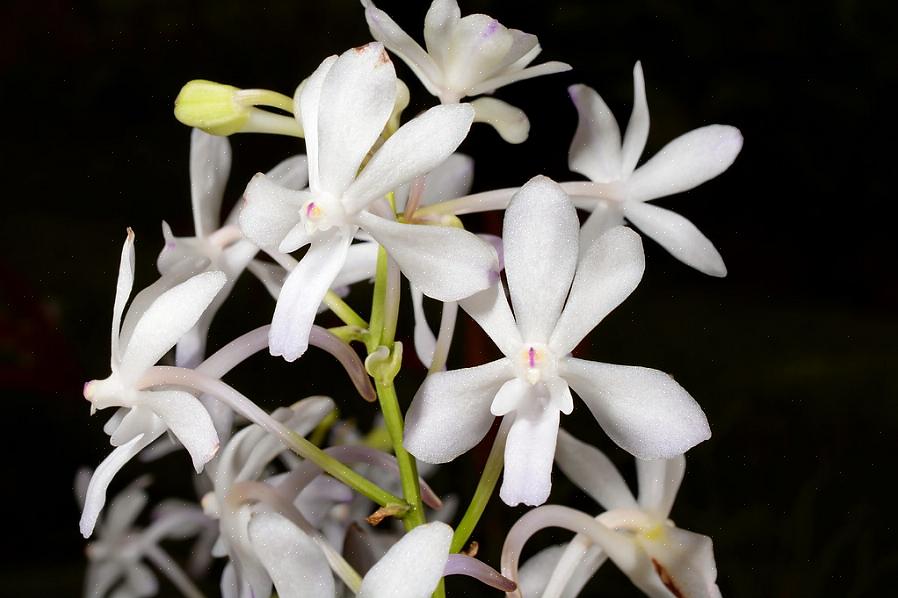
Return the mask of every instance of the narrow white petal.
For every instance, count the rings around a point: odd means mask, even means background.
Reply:
[[[502,138],[508,143],[517,144],[523,143],[529,135],[530,123],[526,115],[522,110],[496,98],[488,97],[481,97],[472,101],[471,105],[475,111],[474,122],[482,122],[493,126]]]
[[[355,178],[362,161],[380,135],[394,107],[396,92],[396,75],[392,64],[381,43],[370,43],[343,53],[329,70],[322,86],[318,114],[318,163],[320,188],[340,197]]]
[[[671,459],[647,460],[637,459],[637,468],[639,495],[639,504],[642,509],[652,513],[660,519],[668,518],[681,483],[685,473],[685,458],[682,454]]]
[[[315,238],[309,249],[298,264],[290,273],[284,283],[278,298],[269,335],[270,351],[273,356],[283,356],[286,361],[293,361],[302,355],[308,347],[308,337],[320,304],[345,262],[349,246],[352,239],[352,231],[348,229],[339,229]]]
[[[353,243],[348,249],[345,263],[333,283],[331,288],[338,288],[354,284],[363,281],[373,279],[376,273],[376,264],[379,245],[373,242],[367,242]]]
[[[622,157],[621,172],[622,178],[627,178],[633,172],[644,149],[649,132],[650,118],[647,103],[643,71],[641,64],[638,60],[633,69],[634,95],[634,103],[622,145]]]
[[[635,171],[626,183],[627,200],[636,201],[646,201],[671,195],[691,189],[721,174],[732,164],[742,148],[743,138],[739,130],[734,127],[725,125],[709,125],[689,132],[671,141],[647,162]]]
[[[646,203],[636,202],[628,202],[624,207],[624,215],[646,235],[656,241],[676,258],[686,264],[708,275],[719,277],[726,276],[727,270],[721,256],[710,240],[702,234],[692,222],[675,212]]]
[[[507,505],[512,506],[522,503],[532,506],[541,505],[547,500],[551,489],[551,474],[559,425],[560,411],[550,402],[532,395],[513,413],[514,420],[509,431],[505,449],[505,462],[500,497]]]
[[[144,391],[139,394],[140,403],[148,408],[161,418],[167,427],[178,439],[190,453],[195,470],[200,473],[204,465],[215,456],[219,447],[219,439],[210,416],[200,401],[188,392],[172,390],[165,391]]]
[[[404,445],[414,456],[428,463],[445,463],[474,447],[486,434],[495,418],[490,412],[490,404],[501,386],[514,376],[511,364],[507,359],[501,359],[478,367],[435,373],[428,376],[417,392],[406,415],[406,429]]]
[[[424,24],[424,38],[429,55],[434,57],[435,62],[440,65],[445,65],[451,41],[451,33],[461,18],[461,12],[456,0],[434,0],[426,14]]]
[[[249,537],[256,554],[270,576],[279,596],[293,598],[333,598],[335,591],[334,579],[324,553],[309,536],[304,533],[290,521],[279,514],[262,512],[254,515],[249,523],[248,530]]]
[[[566,545],[560,544],[543,549],[526,560],[519,570],[517,582],[521,595],[527,597],[534,596],[538,597],[543,595],[547,583],[564,551]]]
[[[424,186],[419,205],[424,206],[465,196],[470,192],[474,171],[474,160],[469,156],[459,153],[453,153],[443,162],[427,174],[424,180]],[[395,193],[395,199],[397,211],[404,211],[409,195],[409,184],[401,186]]]
[[[143,488],[149,484],[148,476],[143,476],[130,484],[111,501],[102,525],[104,535],[112,537],[127,533],[148,503],[148,496]]]
[[[452,154],[466,137],[474,117],[474,109],[466,103],[433,107],[421,115],[407,122],[388,138],[367,164],[357,178],[345,192],[344,205],[349,212],[361,210],[372,201],[394,191],[401,185],[436,168]]]
[[[266,172],[268,179],[288,189],[295,190],[299,190],[305,188],[308,184],[308,161],[305,155],[297,154],[282,161]]]
[[[249,271],[260,281],[271,296],[272,296],[276,301],[288,272],[282,267],[276,264],[269,262],[257,260],[252,260],[248,266]]]
[[[593,197],[588,205],[591,213],[582,226],[580,232],[580,251],[581,255],[589,249],[593,241],[606,232],[616,227],[624,224],[623,204],[615,201],[597,200]]]
[[[421,362],[425,367],[430,368],[432,361],[436,344],[436,339],[426,319],[423,307],[423,293],[412,284],[410,289],[411,293],[414,318],[414,344],[417,356]]]
[[[691,396],[669,375],[654,369],[601,363],[569,358],[560,363],[561,374],[587,405],[609,437],[626,451],[641,459],[671,458],[684,453],[697,444],[710,438],[711,433],[704,412]]]
[[[221,205],[231,166],[231,148],[228,138],[209,134],[194,128],[191,135],[190,162],[190,178],[192,206],[195,232],[197,237],[205,237],[216,230],[220,221]]]
[[[420,525],[409,532],[386,553],[371,569],[365,576],[357,598],[426,598],[430,596],[442,577],[448,557],[453,533],[452,528],[442,522],[433,522],[428,524]]]
[[[294,97],[294,113],[300,116],[304,131],[309,173],[309,185],[311,189],[320,190],[319,175],[319,122],[318,122],[322,88],[326,75],[337,60],[337,55],[326,58],[306,81],[304,85],[299,86]]]
[[[597,545],[582,535],[577,535],[566,547],[548,581],[546,588],[546,597],[553,596],[560,596],[564,598],[574,598],[579,595],[581,590],[608,558],[601,546]]]
[[[582,249],[577,269],[567,302],[549,341],[550,346],[559,355],[567,354],[609,313],[629,296],[641,280],[645,266],[642,243],[638,234],[626,227],[620,226],[608,231],[590,242],[588,246]]]
[[[479,95],[485,93],[491,93],[497,89],[516,82],[545,75],[570,71],[572,68],[569,64],[556,61],[552,61],[522,69],[509,69],[496,76],[485,80],[474,85],[467,90],[466,94],[470,96]]]
[[[259,247],[270,250],[278,247],[290,231],[300,223],[302,205],[310,196],[306,193],[283,186],[267,175],[259,173],[255,175],[246,188],[244,195],[245,203],[239,215],[239,225],[245,236]]]
[[[122,315],[132,290],[134,279],[134,264],[135,260],[134,249],[134,232],[129,228],[122,248],[114,302],[111,335],[111,365],[113,370],[117,369],[121,359],[120,338]]]
[[[180,337],[191,329],[227,281],[224,273],[215,271],[199,274],[165,292],[157,298],[138,321],[125,349],[120,368],[122,379],[128,383],[134,383],[145,370],[152,366],[175,345]]]
[[[593,446],[580,441],[562,429],[559,433],[555,459],[559,467],[572,482],[607,510],[622,508],[638,509],[637,502],[617,468],[605,454]]]
[[[523,342],[505,295],[505,289],[500,280],[488,288],[460,302],[462,309],[471,316],[493,341],[504,355],[509,356],[515,353],[520,347]]]
[[[565,559],[571,551],[571,543],[551,546],[542,550],[527,560],[520,569],[518,575],[518,585],[524,598],[543,596],[546,591],[550,589],[548,585],[560,565],[565,569],[563,592],[551,595],[563,598],[576,598],[585,585],[607,558],[599,546],[591,545],[584,551],[580,550],[573,556],[577,558],[577,562],[570,569]]]
[[[569,169],[581,174],[595,182],[607,182],[618,180],[621,174],[621,139],[618,123],[607,105],[593,89],[584,85],[573,85],[568,90],[578,112],[578,126],[569,150]]]
[[[577,267],[579,224],[575,208],[568,197],[553,180],[538,175],[526,183],[513,197],[505,213],[503,229],[503,240],[505,268],[513,309],[522,337],[528,342],[547,342],[561,312]]]
[[[452,227],[406,224],[384,219],[367,212],[361,212],[356,221],[381,244],[398,264],[404,275],[427,296],[443,301],[455,301],[469,296],[490,286],[496,279],[498,271],[498,258],[494,248],[470,232]]]

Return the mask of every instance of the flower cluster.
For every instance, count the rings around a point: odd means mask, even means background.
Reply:
[[[105,427],[114,449],[82,487],[81,531],[91,542],[87,595],[149,596],[159,585],[144,560],[157,566],[187,596],[201,595],[190,575],[203,575],[211,557],[227,559],[219,583],[222,596],[407,597],[445,596],[443,577],[462,573],[513,596],[574,596],[604,562],[611,561],[649,596],[718,596],[711,539],[677,528],[668,518],[685,469],[684,453],[712,436],[702,407],[671,376],[656,369],[591,361],[572,356],[577,346],[637,288],[646,267],[640,230],[685,264],[716,277],[727,273],[718,251],[688,220],[649,201],[693,188],[725,171],[741,149],[741,134],[733,127],[711,124],[677,138],[639,167],[650,124],[642,65],[634,66],[634,107],[624,136],[606,104],[592,88],[575,84],[569,90],[580,119],[569,152],[569,169],[590,180],[558,183],[540,174],[514,188],[470,194],[474,159],[457,151],[475,122],[489,123],[509,143],[525,142],[530,127],[526,114],[491,95],[506,84],[571,69],[560,61],[531,65],[541,48],[536,37],[479,14],[462,17],[456,0],[434,0],[424,20],[424,48],[369,0],[361,0],[374,42],[324,59],[292,95],[193,80],[179,94],[174,114],[192,130],[190,164],[194,232],[181,238],[163,222],[164,247],[157,260],[160,278],[129,300],[134,282],[134,234],[129,230],[122,251],[112,317],[111,374],[83,388],[92,409],[118,408]],[[269,413],[222,378],[257,351],[299,362],[311,345],[339,360],[360,395],[381,417],[367,435],[339,417],[341,404],[327,397],[308,397]],[[150,458],[185,447],[196,471],[197,504],[158,507],[152,524],[141,530],[134,524],[148,499],[142,477],[104,507],[112,478],[139,452]],[[304,138],[305,151],[252,178],[229,217],[220,216],[231,161],[230,134],[253,132]],[[244,273],[256,277],[273,300],[271,321],[206,354],[212,320]],[[493,445],[476,490],[458,522],[420,475],[469,451],[490,435]],[[534,507],[508,533],[499,572],[476,558],[476,543],[468,543],[501,475],[500,500]],[[610,440],[636,459],[640,494],[635,499],[608,457],[564,431],[565,418],[577,408],[575,393]],[[403,276],[411,289],[415,353],[429,371],[404,415],[392,382],[409,357],[396,339]],[[503,355],[499,360],[446,370],[459,308],[480,326]],[[597,518],[559,505],[548,505],[554,464],[605,509]],[[439,104],[411,118],[404,118],[410,88],[398,78],[391,54],[404,62]],[[522,548],[532,533],[552,525],[577,532],[569,543],[542,551],[517,570]],[[469,231],[459,216],[485,210],[505,211],[501,237]],[[189,575],[170,558],[158,542],[198,536]],[[346,301],[349,286],[373,281],[369,318]],[[425,319],[424,296],[443,304],[437,331]],[[321,328],[323,311],[341,324]],[[174,366],[159,364],[174,349]]]

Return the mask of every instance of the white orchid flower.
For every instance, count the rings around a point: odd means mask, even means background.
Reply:
[[[668,518],[685,471],[685,458],[681,455],[665,460],[637,460],[638,498],[634,498],[623,478],[611,461],[601,451],[560,430],[556,457],[557,464],[575,484],[607,510],[595,518],[610,531],[597,539],[580,533],[564,547],[552,547],[530,559],[521,570],[521,589],[524,596],[542,596],[546,598],[574,596],[608,557],[647,595],[658,598],[684,597],[695,598],[715,598],[721,595],[715,581],[717,574],[711,538],[678,528]]]
[[[108,595],[123,598],[141,598],[158,593],[158,582],[153,572],[143,561],[149,561],[160,571],[188,598],[201,598],[202,594],[182,569],[158,543],[166,539],[183,539],[199,534],[207,520],[198,507],[179,506],[171,508],[163,502],[154,512],[151,525],[143,529],[135,526],[136,519],[147,504],[148,498],[144,489],[149,483],[149,478],[145,476],[134,481],[112,500],[105,516],[98,526],[95,540],[89,543],[86,550],[89,562],[85,578],[84,598],[101,598]],[[75,479],[79,501],[84,501],[90,472],[82,468]]]
[[[726,276],[726,268],[716,248],[690,221],[675,213],[646,202],[691,189],[721,174],[733,163],[743,144],[742,134],[734,126],[710,125],[693,130],[673,140],[640,167],[636,167],[645,146],[649,130],[649,116],[642,65],[638,61],[634,68],[634,105],[623,141],[617,121],[598,93],[583,84],[568,88],[579,115],[579,123],[570,148],[569,169],[588,177],[593,183],[567,183],[566,191],[577,196],[577,206],[594,212],[583,228],[590,234],[598,234],[627,220],[685,264],[712,276]]]
[[[270,339],[271,354],[293,361],[305,352],[310,328],[320,303],[345,262],[353,237],[360,228],[385,247],[407,277],[427,295],[443,301],[454,301],[488,287],[496,275],[497,257],[494,249],[469,232],[451,227],[403,224],[374,215],[365,208],[389,192],[435,168],[449,156],[466,136],[473,118],[473,109],[467,104],[434,107],[401,127],[362,165],[383,130],[393,110],[397,86],[394,69],[381,44],[372,43],[326,59],[301,88],[294,100],[305,127],[310,183],[308,191],[293,191],[278,185],[263,175],[256,175],[246,190],[246,204],[240,216],[240,225],[247,237],[263,247],[289,253],[307,244],[311,247],[288,276],[280,293],[273,318]]]
[[[500,495],[507,504],[539,505],[547,499],[560,414],[573,411],[571,388],[575,390],[613,441],[632,454],[645,458],[671,457],[710,437],[707,419],[695,400],[667,374],[646,368],[592,362],[570,357],[571,350],[611,311],[635,289],[644,271],[644,257],[639,235],[621,226],[579,247],[579,223],[573,204],[557,184],[544,177],[535,177],[514,196],[505,215],[503,235],[505,265],[514,317],[500,283],[460,303],[487,333],[504,355],[502,359],[477,367],[431,374],[418,391],[407,414],[406,448],[419,459],[432,463],[448,462],[476,445],[489,429],[495,416],[513,416],[505,450],[505,472]]]
[[[205,272],[195,276],[155,297],[152,302],[134,301],[122,326],[122,316],[133,285],[134,250],[133,246],[134,236],[130,228],[122,250],[113,315],[111,338],[111,375],[105,379],[89,381],[84,388],[84,396],[91,404],[92,411],[113,407],[121,408],[104,429],[111,435],[111,444],[116,448],[98,467],[90,482],[80,524],[82,535],[89,537],[105,501],[106,490],[113,476],[132,458],[167,430],[175,436],[189,452],[197,473],[217,453],[219,440],[210,416],[198,399],[188,392],[177,390],[142,390],[139,385],[142,375],[171,349],[182,335],[192,328],[226,282],[223,272]]]
[[[534,66],[529,66],[541,51],[537,36],[514,29],[509,29],[487,15],[473,14],[463,18],[456,0],[434,0],[426,14],[424,27],[425,50],[370,0],[361,0],[372,36],[407,64],[429,92],[445,104],[457,103],[466,97],[493,93],[496,89],[517,81],[570,70],[571,66],[560,62],[549,62]],[[476,113],[475,121],[491,124],[507,142],[522,143],[529,134],[529,121],[521,110],[494,98],[479,98],[471,103]]]

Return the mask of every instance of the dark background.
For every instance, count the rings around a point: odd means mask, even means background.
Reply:
[[[746,136],[743,152],[728,173],[694,191],[659,202],[692,219],[722,252],[731,273],[722,281],[689,270],[648,240],[648,266],[643,285],[592,336],[581,354],[604,360],[655,367],[673,373],[706,409],[714,436],[689,453],[687,478],[672,516],[682,527],[713,536],[722,592],[731,596],[872,595],[892,586],[898,563],[892,493],[898,412],[895,377],[898,285],[895,274],[894,192],[887,192],[894,158],[888,127],[895,99],[885,91],[895,81],[894,4],[885,2],[706,2],[561,0],[537,3],[466,0],[462,13],[483,12],[540,37],[545,59],[567,60],[575,71],[514,84],[497,95],[527,111],[532,123],[530,140],[521,146],[506,145],[488,126],[476,126],[462,149],[477,158],[475,190],[518,185],[537,173],[568,181],[567,149],[577,121],[565,87],[581,81],[597,88],[622,121],[630,111],[632,62],[643,60],[652,119],[647,155],[691,128],[711,123],[735,124]],[[187,162],[189,131],[172,117],[172,102],[184,81],[203,78],[288,93],[327,55],[370,41],[361,6],[354,1],[202,2],[73,1],[6,2],[0,12],[4,216],[0,225],[0,394],[3,410],[3,539],[0,565],[0,595],[76,595],[85,563],[71,481],[79,464],[96,465],[110,450],[100,427],[110,413],[91,418],[80,384],[108,373],[108,328],[117,264],[125,225],[137,231],[138,288],[152,282],[163,217],[182,235],[190,232]],[[373,413],[350,394],[337,366],[312,352],[292,367],[263,356],[255,358],[228,379],[270,408],[314,392],[331,394],[364,424]],[[246,135],[233,138],[235,163],[228,196],[233,203],[250,176],[303,147],[292,139]],[[212,347],[268,320],[272,306],[258,285],[246,278],[214,324]],[[493,502],[476,536],[487,560],[495,565],[505,531],[523,511]],[[454,463],[433,485],[469,497],[486,451],[482,447]],[[151,466],[159,495],[189,493],[189,465],[182,452]],[[471,324],[463,324],[451,360],[456,365],[478,363],[491,348]],[[427,3],[384,1],[378,4],[419,40]],[[607,449],[609,445],[582,405],[562,425]],[[636,595],[608,564],[590,586],[607,595]],[[552,500],[596,509],[557,472]],[[396,63],[419,109],[432,101],[404,66]],[[424,372],[412,359],[399,388],[407,401]],[[472,228],[498,230],[498,215],[468,219]],[[116,479],[115,490],[146,469],[135,462]],[[451,579],[450,595],[477,590]],[[619,450],[613,455],[630,473],[632,467]],[[533,546],[565,537],[546,533]],[[364,312],[364,288],[352,298]]]

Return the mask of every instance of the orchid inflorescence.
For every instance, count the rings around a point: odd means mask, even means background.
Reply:
[[[541,50],[537,38],[479,14],[462,17],[456,0],[433,0],[424,22],[424,48],[369,0],[361,0],[374,42],[325,59],[297,88],[294,96],[203,81],[190,81],[176,99],[175,115],[193,129],[189,154],[194,235],[178,238],[164,222],[158,280],[129,299],[134,282],[135,234],[129,229],[122,251],[112,318],[110,376],[84,385],[92,410],[118,408],[105,427],[114,449],[80,488],[82,534],[91,538],[87,595],[149,596],[159,585],[145,561],[153,564],[187,596],[202,595],[190,575],[202,574],[212,556],[227,559],[219,585],[224,596],[419,597],[445,594],[443,576],[463,573],[511,596],[575,596],[603,562],[612,561],[648,596],[719,596],[710,538],[677,528],[668,518],[685,470],[684,452],[711,436],[702,408],[672,377],[657,370],[573,358],[575,347],[638,286],[646,266],[639,230],[688,266],[717,277],[727,273],[718,251],[691,222],[649,202],[690,189],[726,171],[741,149],[741,133],[731,126],[709,125],[680,136],[637,168],[650,128],[642,65],[633,69],[634,103],[625,135],[599,93],[581,84],[569,89],[580,120],[569,151],[569,168],[589,179],[559,183],[538,175],[519,187],[469,194],[474,160],[456,152],[474,122],[490,124],[507,143],[522,143],[530,130],[526,114],[490,94],[509,83],[571,69],[560,61],[531,65]],[[288,361],[300,360],[311,344],[339,360],[363,400],[377,403],[380,424],[367,436],[339,417],[339,403],[327,397],[308,397],[269,413],[221,378],[263,349]],[[140,478],[104,507],[111,479],[134,456],[153,457],[185,447],[196,471],[197,504],[159,505],[149,526],[139,530],[134,524],[147,502],[147,478]],[[293,156],[248,181],[243,199],[222,223],[219,217],[232,157],[227,135],[249,131],[304,138],[306,155]],[[275,301],[272,321],[209,353],[206,338],[215,315],[245,271],[257,278]],[[474,496],[453,528],[454,507],[436,496],[421,476],[470,450],[496,426],[497,432]],[[501,501],[534,506],[508,531],[499,571],[479,560],[467,543],[502,474]],[[640,493],[635,498],[608,456],[559,428],[576,406],[572,390],[612,441],[635,458]],[[392,381],[410,355],[396,339],[402,276],[410,285],[415,319],[414,350],[429,372],[403,415]],[[503,355],[499,360],[459,370],[445,369],[459,307],[481,327]],[[549,504],[553,464],[605,509],[597,516]],[[411,118],[404,116],[411,92],[397,76],[391,54],[402,60],[439,104]],[[526,539],[547,526],[576,532],[570,543],[544,550],[517,567]],[[501,238],[469,232],[458,216],[489,210],[505,210]],[[197,537],[188,574],[159,545],[160,540]],[[370,317],[366,319],[344,300],[351,285],[374,279]],[[424,316],[424,296],[442,303],[440,327],[433,332]],[[314,322],[328,309],[343,325],[324,329]],[[174,348],[175,366],[158,364]]]

